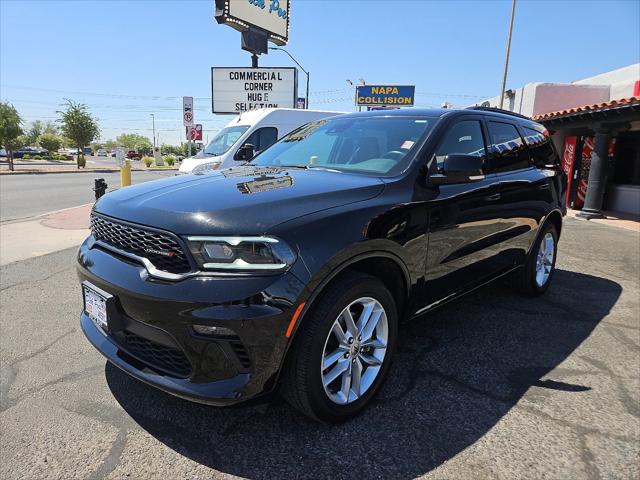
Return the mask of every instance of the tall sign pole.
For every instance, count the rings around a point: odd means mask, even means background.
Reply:
[[[510,22],[505,62],[504,71],[500,100],[500,109],[503,108],[507,77],[510,52],[511,43],[513,26],[514,19],[515,13],[516,0],[512,0],[512,6]]]
[[[183,124],[185,127],[191,127],[194,125],[194,118],[193,97],[188,97],[184,96],[183,99]],[[188,147],[188,156],[191,157],[191,140],[190,135],[187,135]],[[187,128],[187,132],[189,129]]]

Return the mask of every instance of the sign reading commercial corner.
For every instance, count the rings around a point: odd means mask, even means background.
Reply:
[[[361,106],[393,106],[397,107],[404,106],[413,106],[415,97],[415,86],[374,85],[365,85],[356,87],[356,105]]]
[[[293,68],[242,68],[212,67],[212,112],[219,114],[236,114],[260,108],[295,108],[297,96],[296,86],[297,82],[297,70]]]

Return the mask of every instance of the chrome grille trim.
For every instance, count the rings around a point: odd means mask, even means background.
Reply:
[[[181,241],[173,234],[106,217],[92,212],[90,221],[92,235],[96,241],[96,244],[115,253],[142,263],[151,275],[160,278],[172,280],[178,280],[195,273],[189,260]],[[157,251],[169,251],[171,255],[160,255]]]

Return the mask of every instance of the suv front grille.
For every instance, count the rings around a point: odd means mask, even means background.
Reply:
[[[191,373],[191,365],[182,350],[162,345],[125,330],[121,333],[115,335],[115,337],[126,351],[131,355],[152,367],[154,367],[176,377],[183,378],[189,377]]]
[[[92,213],[90,221],[92,234],[94,238],[123,251],[148,259],[158,270],[176,274],[189,272],[192,268],[179,242],[171,234],[158,232],[116,221]]]

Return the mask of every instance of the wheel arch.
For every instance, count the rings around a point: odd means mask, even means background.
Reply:
[[[411,278],[407,267],[400,257],[388,251],[368,251],[354,256],[340,264],[323,277],[311,292],[305,299],[304,306],[295,323],[290,336],[278,370],[279,377],[283,367],[305,317],[313,306],[315,301],[320,297],[327,287],[341,275],[349,271],[369,274],[381,280],[394,296],[398,310],[398,318],[402,318],[404,311],[408,304],[411,286]]]

